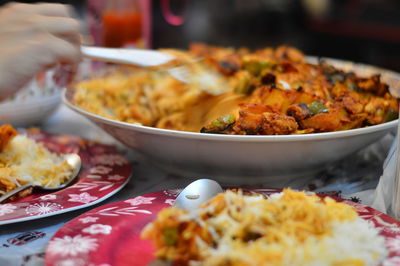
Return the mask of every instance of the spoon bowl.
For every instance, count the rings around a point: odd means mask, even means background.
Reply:
[[[212,198],[218,194],[224,191],[220,185],[216,181],[209,179],[200,179],[191,183],[183,189],[176,199],[173,206],[190,211],[199,208],[200,205],[205,202]]]
[[[81,159],[79,155],[77,154],[72,153],[70,154],[65,154],[63,157],[72,168],[72,172],[70,178],[66,181],[60,185],[56,187],[49,187],[37,185],[35,185],[31,183],[26,184],[11,191],[0,197],[0,203],[4,202],[6,200],[22,191],[23,191],[29,188],[39,189],[43,191],[52,191],[59,190],[66,187],[71,184],[75,180],[79,173],[81,168]]]

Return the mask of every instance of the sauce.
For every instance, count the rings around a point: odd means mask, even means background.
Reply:
[[[133,46],[137,46],[138,41],[140,41],[142,34],[142,16],[140,12],[134,11],[105,11],[102,16],[103,30],[103,45],[106,47],[116,47]]]

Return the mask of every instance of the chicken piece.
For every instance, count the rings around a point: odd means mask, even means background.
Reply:
[[[345,86],[347,85],[343,83],[336,83],[330,90],[331,96],[334,98],[338,98],[349,93],[349,86]],[[357,86],[353,84],[355,83],[351,83],[354,85],[352,86]],[[353,92],[352,97],[354,94]]]
[[[18,133],[11,125],[7,124],[0,126],[0,153],[8,144]]]
[[[272,111],[271,107],[261,104],[250,103],[252,104],[240,104],[239,117],[236,122],[233,126],[232,129],[235,134],[250,135],[254,135],[259,134],[264,118],[263,113]]]
[[[365,106],[364,110],[368,115],[368,123],[373,125],[381,123],[387,120],[385,114],[386,114],[391,110],[393,110],[397,114],[396,109],[393,109],[390,101],[384,99],[380,97],[374,97],[374,96],[369,99],[369,101]]]
[[[250,102],[261,104],[268,106],[274,111],[281,112],[285,114],[288,107],[295,102],[302,93],[298,92],[294,90],[284,90],[272,88],[271,86],[262,86],[253,91],[251,97]]]
[[[277,113],[270,113],[268,112],[263,114],[264,116],[264,120],[262,126],[262,133],[260,134],[271,135],[286,135],[294,133],[298,128],[298,125],[295,119],[292,117]]]
[[[341,102],[345,110],[352,114],[357,114],[363,112],[363,110],[364,108],[362,103],[355,97],[353,97],[349,95],[344,95],[338,99],[336,100],[340,102]]]
[[[241,57],[237,54],[231,54],[218,61],[217,68],[219,72],[226,76],[230,76],[234,74],[241,69]]]
[[[239,104],[240,108],[240,111],[250,112],[251,113],[258,114],[262,114],[266,112],[275,112],[277,111],[270,106],[262,104],[254,103],[247,103],[249,104],[241,103],[243,104]]]
[[[234,125],[232,129],[238,134],[257,135],[282,135],[294,133],[298,129],[298,125],[296,121],[293,117],[288,116],[273,111],[271,107],[265,105],[259,104],[242,104],[239,113],[239,117],[237,121]]]
[[[212,51],[212,50],[211,46],[201,43],[191,43],[189,49],[190,52],[196,55],[204,57],[205,56],[209,55]]]
[[[304,120],[300,121],[300,124],[303,129],[312,128],[317,132],[325,132],[334,131],[338,130],[341,126],[341,117],[338,112],[333,112],[331,113],[320,113],[310,117]]]
[[[303,53],[299,50],[293,47],[282,45],[277,48],[275,52],[275,56],[280,59],[286,59],[290,60],[294,62],[303,62],[305,61],[305,57]]]
[[[381,83],[380,79],[380,75],[374,75],[369,78],[361,78],[356,81],[357,83],[358,88],[362,89],[360,90],[371,92],[379,96],[383,96],[388,92],[388,88],[389,88],[387,84]]]
[[[303,120],[310,117],[311,115],[311,113],[309,109],[306,104],[302,103],[298,104],[294,104],[289,106],[287,110],[287,115],[294,117],[297,121]]]
[[[239,110],[239,118],[238,120],[233,127],[234,132],[238,134],[245,135],[256,135],[260,133],[264,119],[264,118],[263,114],[259,114],[241,110],[240,112]]]
[[[275,49],[271,47],[268,47],[264,48],[257,50],[253,53],[256,57],[261,59],[262,60],[269,60],[267,61],[275,60]]]

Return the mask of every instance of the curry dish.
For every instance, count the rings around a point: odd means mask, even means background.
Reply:
[[[305,55],[295,48],[283,46],[252,51],[245,49],[237,49],[207,46],[203,44],[192,44],[189,51],[163,50],[176,55],[177,60],[163,68],[168,69],[181,64],[192,72],[192,77],[200,77],[205,72],[215,73],[215,78],[199,80],[193,79],[183,82],[175,78],[167,71],[160,69],[149,71],[134,69],[117,70],[102,76],[79,82],[75,87],[74,103],[80,107],[93,113],[116,120],[167,129],[207,133],[247,135],[281,135],[326,132],[345,130],[380,124],[398,118],[398,101],[390,94],[388,85],[382,82],[379,74],[366,77],[361,77],[352,72],[345,72],[321,60],[315,64],[307,63]],[[204,90],[204,83],[208,83],[208,88]]]

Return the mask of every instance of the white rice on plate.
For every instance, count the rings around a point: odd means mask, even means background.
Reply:
[[[228,190],[204,204],[197,210],[190,212],[173,207],[164,209],[160,212],[155,220],[146,226],[142,233],[143,239],[151,239],[156,250],[155,255],[158,259],[175,262],[181,265],[278,265],[343,266],[365,266],[380,265],[387,256],[384,237],[379,235],[379,229],[372,223],[361,218],[352,206],[338,202],[328,197],[322,199],[316,195],[290,190],[284,190],[282,194],[266,199],[262,196],[244,195],[241,191],[233,192]]]
[[[9,191],[28,183],[50,187],[55,187],[60,185],[68,179],[72,172],[72,168],[62,156],[51,152],[42,144],[24,135],[17,135],[10,140],[0,152],[0,195],[7,193]]]

